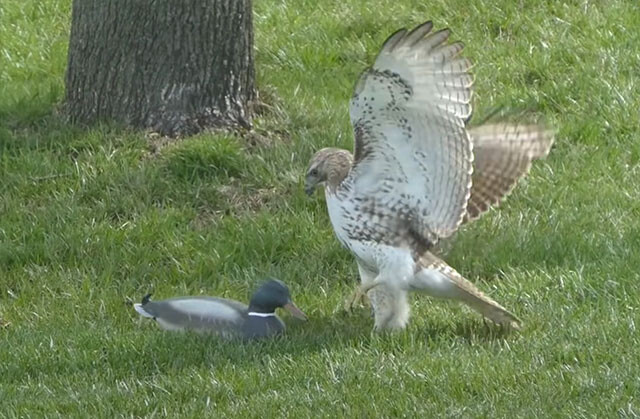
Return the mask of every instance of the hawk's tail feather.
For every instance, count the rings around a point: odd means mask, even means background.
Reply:
[[[422,271],[415,275],[416,279],[412,285],[413,289],[424,291],[433,296],[458,300],[463,302],[485,317],[498,324],[507,326],[514,329],[520,329],[521,321],[514,315],[497,302],[485,294],[451,267],[431,253],[427,252],[419,261]]]
[[[464,278],[460,277],[464,281],[468,283],[463,286],[460,286],[462,301],[485,317],[497,324],[508,326],[519,331],[521,324],[521,320],[498,303],[486,295]]]

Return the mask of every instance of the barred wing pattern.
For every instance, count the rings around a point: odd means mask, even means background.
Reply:
[[[548,154],[553,142],[553,132],[539,125],[490,124],[468,129],[474,146],[474,168],[471,193],[464,222],[472,221],[497,204],[509,194],[520,178],[524,177],[528,173],[533,160],[544,157]]]
[[[354,165],[341,187],[341,201],[353,206],[353,213],[367,215],[350,224],[349,238],[356,240],[368,240],[394,245],[407,245],[418,250],[426,249],[439,238],[451,235],[462,221],[470,194],[473,166],[472,143],[465,128],[465,121],[470,115],[473,78],[470,74],[471,62],[458,56],[464,46],[460,43],[447,43],[450,31],[446,30],[431,33],[432,23],[428,22],[409,32],[403,29],[389,37],[372,67],[364,72],[357,83],[350,105],[350,112],[355,138]]]

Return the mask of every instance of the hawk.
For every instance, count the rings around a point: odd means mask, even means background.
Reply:
[[[553,133],[540,125],[520,124],[488,124],[469,129],[473,78],[470,72],[472,62],[460,55],[464,45],[460,42],[449,43],[450,30],[446,29],[434,32],[430,20],[410,31],[402,29],[391,35],[384,43],[373,65],[361,74],[349,105],[355,141],[354,152],[334,148],[323,148],[312,157],[305,179],[305,190],[310,196],[318,185],[324,186],[327,208],[337,238],[356,258],[361,280],[361,290],[368,293],[374,311],[375,329],[403,329],[409,320],[408,291],[419,291],[435,297],[459,300],[494,322],[516,328],[521,324],[518,318],[484,293],[430,251],[438,240],[449,237],[465,222],[475,219],[502,200],[528,171],[533,160],[546,156],[553,142]]]

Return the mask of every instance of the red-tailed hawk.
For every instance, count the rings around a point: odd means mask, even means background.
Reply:
[[[363,291],[370,290],[369,295],[375,314],[375,329],[397,329],[405,327],[409,316],[408,291],[420,291],[432,296],[462,301],[494,322],[518,328],[519,320],[499,304],[484,294],[447,264],[429,251],[439,239],[451,236],[463,222],[475,219],[506,196],[521,177],[527,173],[533,160],[547,155],[553,141],[552,132],[539,125],[518,125],[496,124],[467,128],[466,123],[470,117],[473,78],[470,73],[471,61],[460,56],[463,46],[460,42],[448,43],[449,29],[432,32],[432,22],[427,22],[410,31],[400,29],[386,40],[372,67],[364,71],[356,85],[350,104],[350,113],[355,139],[354,154],[342,149],[324,148],[313,156],[305,180],[306,193],[311,194],[317,185],[324,185],[329,215],[338,240],[356,256]]]

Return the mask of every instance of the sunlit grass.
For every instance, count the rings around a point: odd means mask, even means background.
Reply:
[[[258,88],[271,110],[254,121],[265,141],[207,134],[159,148],[145,134],[104,126],[84,130],[67,126],[56,114],[63,95],[71,1],[3,0],[0,7],[0,324],[11,323],[0,331],[0,416],[173,416],[302,417],[353,416],[637,417],[640,413],[640,342],[636,328],[640,297],[640,128],[638,72],[640,60],[639,4],[628,1],[596,2],[420,1],[263,1],[254,3]],[[450,27],[476,65],[476,121],[501,105],[506,112],[542,118],[558,129],[557,142],[547,160],[536,164],[531,174],[502,207],[459,233],[446,260],[524,320],[525,329],[510,335],[485,325],[476,315],[455,304],[414,297],[412,321],[406,332],[392,336],[371,335],[372,320],[366,310],[347,316],[338,309],[358,278],[353,259],[334,238],[321,194],[309,200],[301,189],[301,176],[313,151],[324,146],[352,147],[347,105],[356,75],[373,59],[381,42],[398,27],[414,25],[432,18],[437,28]],[[169,335],[138,319],[129,304],[151,290],[158,298],[184,294],[210,294],[245,300],[258,280],[270,274],[289,283],[295,300],[311,317],[306,325],[285,318],[290,327],[285,339],[245,346],[192,335]]]

